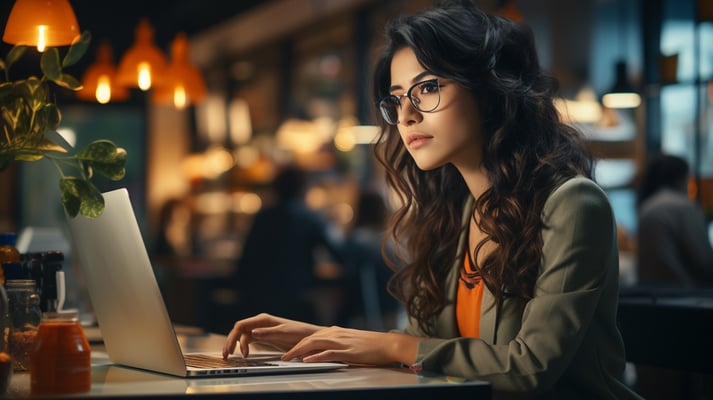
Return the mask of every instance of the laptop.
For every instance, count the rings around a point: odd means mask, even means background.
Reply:
[[[233,356],[223,362],[218,349],[215,353],[203,354],[183,354],[156,280],[152,267],[127,190],[123,188],[104,193],[105,208],[100,217],[88,218],[80,216],[67,218],[70,235],[86,284],[97,322],[102,335],[107,354],[112,363],[182,377],[202,377],[256,375],[322,371],[346,368],[344,363],[303,363],[299,361],[281,361],[273,354],[270,359],[258,355],[245,358]]]

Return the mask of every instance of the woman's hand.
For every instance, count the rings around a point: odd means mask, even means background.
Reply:
[[[239,343],[241,354],[246,358],[249,354],[249,344],[255,342],[268,344],[282,351],[286,351],[292,347],[305,337],[312,334],[322,328],[319,326],[277,317],[264,313],[256,316],[244,319],[235,323],[233,328],[229,334],[223,349],[222,355],[224,359],[234,353],[237,343]]]
[[[395,362],[399,362],[409,365],[415,362],[418,344],[421,338],[402,334],[375,332],[335,327],[325,328],[305,337],[283,355],[283,360],[300,359],[306,362],[319,362],[334,361],[343,362],[351,365],[370,366],[384,365]]]

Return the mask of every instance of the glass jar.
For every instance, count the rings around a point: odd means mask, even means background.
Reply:
[[[44,313],[39,329],[35,346],[30,358],[30,386],[32,395],[67,394],[85,392],[91,389],[91,351],[86,337],[78,319],[78,314],[75,310],[71,312],[58,312]]]
[[[40,296],[37,291],[35,280],[27,279],[29,280],[10,280],[6,281],[6,287],[9,304],[9,315],[11,323],[11,335],[9,341],[10,355],[12,358],[13,369],[16,371],[25,371],[29,370],[29,358],[34,346],[42,316],[40,305]]]
[[[9,306],[5,288],[3,285],[0,285],[0,398],[2,398],[6,393],[9,386],[12,374],[12,362],[8,346],[10,326],[8,310]]]
[[[21,263],[21,255],[16,247],[16,234],[13,232],[0,232],[0,266],[1,266],[7,263]],[[0,268],[0,284],[5,284],[4,268]]]

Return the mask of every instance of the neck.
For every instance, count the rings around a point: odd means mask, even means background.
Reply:
[[[486,171],[482,166],[471,168],[458,168],[469,190],[475,199],[479,198],[485,191],[491,187],[491,183],[488,178]]]

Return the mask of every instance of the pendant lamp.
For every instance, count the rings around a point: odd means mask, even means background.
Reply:
[[[641,98],[632,85],[628,77],[628,71],[627,64],[623,56],[614,63],[615,73],[615,82],[611,89],[602,96],[602,104],[606,107],[612,109],[616,109],[637,108],[641,103]],[[618,43],[622,42],[627,43],[625,27],[627,22],[626,13],[627,2],[622,0],[617,0],[617,4],[620,8],[617,11],[617,16],[619,20],[617,26]]]
[[[627,75],[627,65],[625,61],[621,60],[615,63],[615,82],[611,90],[602,97],[602,101],[603,105],[609,108],[617,108],[621,109],[628,108],[637,108],[641,103],[641,98],[630,82]]]
[[[75,14],[68,0],[16,0],[8,18],[2,40],[8,44],[33,46],[37,48],[39,52],[43,52],[47,47],[64,46],[70,45],[81,34]]]
[[[102,104],[106,104],[112,101],[122,101],[127,100],[129,96],[129,92],[127,88],[117,84],[116,69],[112,61],[113,52],[110,44],[106,41],[101,41],[98,46],[97,51],[96,61],[88,67],[82,79],[82,84],[83,88],[77,92],[77,98],[88,101],[96,101]]]
[[[143,91],[147,91],[154,85],[160,85],[167,68],[166,61],[163,54],[154,44],[154,33],[153,28],[147,18],[142,18],[137,27],[135,33],[135,41],[131,48],[125,53],[120,62],[118,68],[117,76],[119,84],[127,87],[138,88]]]
[[[172,104],[178,109],[182,109],[191,104],[195,104],[203,100],[206,95],[206,86],[200,71],[190,63],[189,56],[189,47],[188,40],[185,33],[179,33],[172,43],[171,52],[171,61],[166,74],[166,78],[162,85],[157,87],[153,94],[152,100],[157,104]]]

